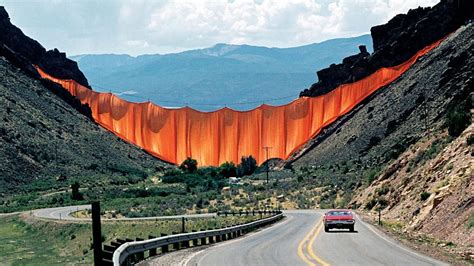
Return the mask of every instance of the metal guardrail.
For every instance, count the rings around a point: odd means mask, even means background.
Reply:
[[[256,221],[244,224],[218,229],[195,232],[177,234],[159,237],[146,240],[122,243],[113,253],[112,261],[115,266],[125,265],[129,257],[135,254],[142,254],[146,251],[149,251],[156,255],[156,248],[162,248],[162,253],[168,251],[168,245],[174,244],[187,243],[185,246],[189,247],[189,241],[193,241],[193,245],[197,240],[201,239],[201,246],[203,240],[205,245],[207,243],[206,239],[209,238],[209,243],[214,243],[214,237],[216,237],[216,243],[230,238],[234,238],[246,233],[258,227],[272,223],[282,218],[283,216],[282,212],[277,212],[277,214],[267,218],[260,219]],[[166,246],[165,251],[162,247]]]

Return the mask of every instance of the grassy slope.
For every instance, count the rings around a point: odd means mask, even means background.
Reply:
[[[24,215],[14,215],[0,218],[0,254],[1,264],[12,265],[52,265],[92,264],[93,256],[91,248],[91,226],[87,223],[77,223],[55,222],[40,220]],[[163,232],[169,234],[174,231],[179,232],[181,228],[181,220],[164,220],[160,221],[120,222],[103,222],[102,231],[105,238],[104,244],[118,238],[148,238],[148,235],[158,235]],[[186,231],[220,227],[252,220],[256,217],[226,217],[189,219],[186,223]]]

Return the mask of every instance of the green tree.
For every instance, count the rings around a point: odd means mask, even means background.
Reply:
[[[71,185],[72,195],[72,199],[75,200],[83,200],[83,196],[79,191],[80,186],[78,182],[76,182]]]
[[[232,162],[226,162],[220,165],[222,166],[219,167],[220,171],[219,171],[222,176],[227,177],[227,178],[232,176],[236,176],[236,173],[237,169],[234,163]]]
[[[453,137],[457,137],[470,125],[471,121],[471,117],[470,110],[472,107],[472,103],[469,96],[467,100],[450,108],[447,113],[446,120],[446,127],[447,125],[449,135]]]
[[[247,157],[245,156],[244,155],[241,159],[241,162],[238,167],[238,174],[239,176],[250,175],[254,173],[254,172],[257,168],[257,161],[251,155]]]
[[[197,169],[197,162],[196,160],[191,158],[192,157],[188,157],[187,159],[183,161],[179,167],[182,170],[190,173],[194,173]]]

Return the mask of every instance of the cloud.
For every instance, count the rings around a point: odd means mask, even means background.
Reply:
[[[217,43],[249,44],[269,46],[286,47],[301,45],[338,37],[354,36],[369,32],[371,26],[387,22],[393,16],[419,6],[433,6],[438,0],[295,0],[289,1],[267,0],[244,0],[222,1],[213,0],[155,1],[138,0],[134,1],[102,1],[98,2],[49,0],[41,1],[24,1],[2,0],[13,21],[29,35],[38,40],[48,48],[56,47],[70,54],[99,53],[126,53],[134,55],[146,53],[164,53],[211,46]]]

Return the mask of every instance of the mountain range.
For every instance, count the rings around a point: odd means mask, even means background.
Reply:
[[[247,45],[217,44],[209,48],[162,55],[158,54],[133,57],[129,55],[103,54],[70,56],[70,59],[77,61],[80,69],[84,72],[93,88],[98,91],[111,91],[130,101],[140,102],[149,100],[162,106],[177,107],[188,105],[199,110],[212,111],[226,106],[239,110],[246,110],[254,108],[264,102],[271,105],[285,104],[298,97],[299,92],[317,81],[316,71],[333,63],[337,63],[347,56],[359,52],[358,45],[366,45],[369,51],[372,51],[372,40],[370,34],[356,37],[335,39],[293,48],[271,48]]]

